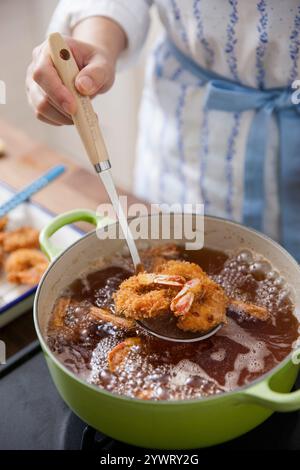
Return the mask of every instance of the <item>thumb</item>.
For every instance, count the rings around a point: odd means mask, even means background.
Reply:
[[[112,85],[114,77],[114,73],[106,62],[102,58],[98,56],[94,56],[91,60],[78,74],[75,80],[75,85],[77,89],[81,94],[91,96],[97,94],[97,93],[106,91]]]

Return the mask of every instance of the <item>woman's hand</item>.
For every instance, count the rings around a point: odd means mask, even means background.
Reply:
[[[73,37],[65,38],[74,55],[80,71],[75,80],[75,86],[81,94],[93,97],[100,93],[104,93],[110,89],[114,81],[116,61],[120,53],[126,46],[126,36],[122,29],[114,22],[105,18],[89,18],[79,24],[73,32]],[[32,61],[27,70],[26,87],[28,99],[35,112],[37,118],[44,122],[54,125],[73,124],[70,115],[76,113],[76,103],[72,95],[62,82],[56,71],[50,56],[47,41],[34,49]],[[88,42],[83,42],[77,37],[83,38]]]

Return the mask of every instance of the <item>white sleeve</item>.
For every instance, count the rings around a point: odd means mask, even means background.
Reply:
[[[69,35],[76,24],[86,18],[96,16],[105,16],[117,22],[123,29],[127,35],[128,45],[125,51],[121,54],[118,64],[118,70],[123,68],[136,59],[145,42],[149,28],[150,22],[150,10],[153,0],[61,0],[55,10],[48,28],[48,33],[58,31],[64,34]]]

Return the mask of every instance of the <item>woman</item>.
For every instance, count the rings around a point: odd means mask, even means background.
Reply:
[[[113,85],[116,63],[121,68],[129,64],[138,54],[146,39],[150,21],[150,8],[155,4],[165,31],[149,58],[140,115],[140,131],[135,178],[135,191],[138,196],[156,202],[204,203],[206,213],[239,221],[263,231],[286,246],[294,256],[300,258],[300,218],[298,214],[298,198],[300,177],[299,132],[296,128],[300,122],[296,105],[292,105],[289,89],[294,80],[298,78],[300,34],[300,2],[295,0],[171,0],[61,0],[50,25],[50,31],[59,30],[66,35],[81,70],[76,80],[76,87],[80,93],[91,96],[107,91]],[[32,65],[28,68],[27,85],[29,99],[39,119],[52,124],[71,124],[70,115],[74,110],[74,101],[59,79],[51,63],[46,42],[34,50]]]

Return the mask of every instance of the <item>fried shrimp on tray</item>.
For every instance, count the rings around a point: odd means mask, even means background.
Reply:
[[[13,231],[4,232],[2,242],[4,251],[9,253],[19,249],[32,248],[39,248],[39,231],[31,227],[24,226],[17,229]]]
[[[8,222],[8,217],[6,216],[4,216],[0,218],[0,232],[2,232],[5,228]]]
[[[5,263],[5,269],[7,276],[8,281],[13,282],[19,284],[36,285],[40,280],[42,276],[48,265],[48,262],[44,254],[38,250],[34,249],[19,249],[10,254],[7,259]]]
[[[4,256],[4,251],[2,246],[1,245],[0,243],[0,268],[2,267]]]
[[[177,326],[183,330],[195,332],[203,332],[208,331],[221,323],[226,324],[227,320],[226,313],[229,306],[234,311],[238,311],[265,321],[269,315],[267,310],[258,306],[230,299],[225,293],[222,287],[216,283],[196,264],[185,261],[171,260],[156,266],[156,271],[152,273],[141,273],[131,277],[123,282],[114,296],[116,312],[132,319],[152,318],[170,312],[178,319]]]

